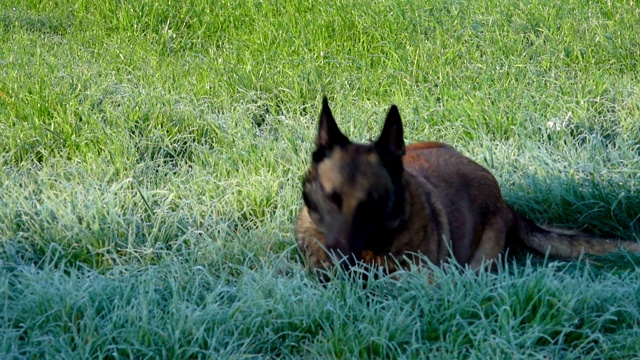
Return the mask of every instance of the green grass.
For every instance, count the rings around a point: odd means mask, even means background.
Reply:
[[[214,4],[198,1],[0,1],[0,357],[5,358],[477,358],[626,358],[640,354],[640,275],[637,256],[622,256],[563,263],[524,258],[506,264],[497,274],[469,274],[452,269],[411,271],[370,281],[366,288],[340,276],[325,287],[305,272],[294,245],[293,223],[300,204],[300,179],[309,162],[321,96],[327,93],[341,128],[352,138],[363,142],[378,136],[385,111],[392,102],[401,108],[407,141],[434,140],[449,142],[490,169],[500,181],[506,199],[521,212],[541,223],[577,228],[596,235],[640,241],[640,9],[632,2],[548,1],[388,1],[220,1]]]

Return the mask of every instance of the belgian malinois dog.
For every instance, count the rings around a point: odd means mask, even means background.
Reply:
[[[640,252],[640,243],[599,239],[586,236],[578,232],[543,227],[524,217],[505,204],[497,181],[489,171],[446,144],[438,142],[420,142],[405,147],[402,123],[398,108],[394,105],[389,109],[383,129],[378,139],[370,144],[352,143],[339,129],[325,97],[322,106],[311,166],[303,181],[303,205],[296,226],[297,245],[312,270],[330,269],[339,261],[342,267],[349,268],[359,263],[381,266],[389,273],[416,260],[421,261],[425,259],[438,266],[445,262],[455,261],[459,265],[477,269],[485,265],[493,268],[507,248],[520,248],[559,258],[575,258],[585,254],[602,255],[619,249]]]

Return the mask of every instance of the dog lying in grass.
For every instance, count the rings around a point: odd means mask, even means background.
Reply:
[[[495,267],[497,261],[507,248],[519,248],[561,258],[576,258],[584,254],[602,255],[619,249],[640,252],[640,243],[625,241],[613,241],[589,237],[578,232],[543,227],[519,214],[504,202],[498,183],[489,171],[446,144],[438,142],[420,142],[405,147],[401,117],[395,105],[390,107],[380,137],[371,144],[352,143],[340,130],[324,97],[311,165],[303,181],[303,206],[296,222],[296,238],[298,247],[312,270],[330,269],[338,258],[342,267],[349,268],[360,262],[385,268],[386,272],[392,272],[414,260],[431,262],[437,265],[453,260],[460,265],[476,269],[482,266]]]

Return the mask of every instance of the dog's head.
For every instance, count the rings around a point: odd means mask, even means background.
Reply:
[[[383,129],[378,139],[370,144],[353,144],[339,129],[325,97],[323,100],[312,164],[303,182],[303,196],[304,202],[312,219],[324,234],[327,249],[337,255],[347,256],[350,261],[361,260],[364,252],[382,253],[389,248],[395,230],[406,216],[405,195],[402,160],[405,150],[401,119],[397,108],[394,104],[388,112]]]

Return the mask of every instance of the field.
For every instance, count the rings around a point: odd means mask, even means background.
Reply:
[[[576,228],[593,235],[640,241],[640,9],[634,1],[534,0],[529,2],[440,0],[308,1],[169,1],[0,0],[0,358],[181,358],[538,358],[633,358],[640,353],[640,257],[628,253],[568,262],[521,255],[504,263],[497,273],[472,274],[454,269],[416,269],[370,280],[366,287],[340,276],[325,286],[307,273],[294,245],[293,223],[301,203],[301,178],[310,161],[321,97],[326,93],[343,132],[359,142],[377,137],[388,105],[397,104],[404,119],[406,141],[436,140],[450,143],[495,173],[508,203],[539,223]]]

